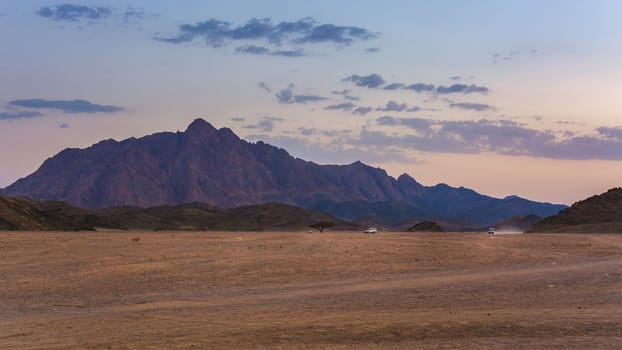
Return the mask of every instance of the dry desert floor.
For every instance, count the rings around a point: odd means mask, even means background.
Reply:
[[[622,235],[495,235],[460,233],[427,234],[266,232],[258,233],[224,232],[0,232],[0,349],[436,349],[622,349]]]

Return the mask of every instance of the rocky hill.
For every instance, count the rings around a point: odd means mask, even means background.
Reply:
[[[69,231],[107,229],[130,230],[149,230],[254,231],[277,230],[306,230],[310,225],[320,221],[329,221],[334,223],[333,230],[360,230],[360,226],[338,220],[326,214],[282,204],[273,203],[224,209],[201,203],[195,203],[172,206],[167,205],[149,208],[131,207],[127,206],[93,210],[82,209],[56,201],[35,201],[25,198],[15,198],[0,196],[0,230],[33,231]]]
[[[0,196],[0,230],[29,230],[33,231],[48,230],[68,231],[83,230],[91,230],[99,223],[98,218],[92,215],[89,211],[56,201],[44,201],[46,202],[33,201],[27,198],[12,198],[4,196]]]
[[[240,139],[228,128],[217,129],[203,119],[197,119],[183,132],[172,133],[166,132],[121,141],[105,140],[85,149],[67,149],[46,160],[36,172],[5,188],[1,193],[12,196],[26,196],[40,200],[59,200],[84,208],[94,209],[115,206],[134,206],[147,207],[195,202],[202,202],[225,208],[271,202],[279,202],[324,212],[349,221],[378,221],[393,225],[412,221],[431,220],[446,222],[456,227],[485,225],[511,216],[532,214],[544,217],[556,214],[566,206],[535,202],[512,196],[502,199],[484,196],[465,188],[455,188],[443,184],[429,187],[424,186],[405,173],[396,179],[390,176],[382,169],[369,166],[357,161],[348,165],[320,165],[293,157],[284,150],[261,142],[250,143]]]
[[[613,188],[602,194],[591,197],[575,203],[570,207],[561,211],[558,215],[547,217],[530,228],[529,232],[556,232],[599,233],[622,233],[622,188]]]

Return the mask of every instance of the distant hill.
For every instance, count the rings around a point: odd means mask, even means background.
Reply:
[[[333,230],[360,230],[361,226],[337,220],[329,215],[284,204],[272,203],[223,209],[201,203],[195,203],[172,206],[167,205],[149,208],[131,207],[117,207],[95,210],[86,210],[56,201],[35,201],[25,198],[12,198],[0,195],[0,230],[67,231],[105,229],[134,230],[207,230],[240,231],[291,230],[306,230],[310,225],[319,221],[331,221],[335,223]]]
[[[535,215],[518,215],[497,222],[491,225],[496,231],[508,231],[523,232],[527,230],[531,227],[538,222],[542,220],[542,217]],[[483,231],[487,228],[482,228]]]
[[[25,196],[39,200],[60,200],[83,208],[96,209],[117,206],[132,206],[149,207],[196,202],[201,202],[224,208],[273,202],[279,202],[327,213],[344,220],[397,226],[417,221],[428,220],[446,223],[456,228],[482,226],[516,215],[536,215],[544,217],[556,214],[566,206],[531,201],[513,196],[500,199],[482,195],[470,189],[453,187],[446,185],[424,186],[407,174],[394,178],[388,175],[385,170],[366,165],[358,161],[347,165],[320,165],[293,157],[284,150],[262,142],[250,143],[240,139],[228,128],[217,129],[203,119],[197,119],[183,132],[165,132],[121,141],[105,140],[85,149],[66,149],[44,162],[37,171],[0,191],[2,195]]]
[[[409,228],[407,231],[410,232],[444,232],[444,230],[440,225],[435,222],[429,221],[422,221]]]
[[[613,188],[602,194],[591,197],[575,203],[570,207],[561,211],[558,215],[547,217],[530,228],[529,232],[546,232],[609,233],[622,233],[622,188]]]

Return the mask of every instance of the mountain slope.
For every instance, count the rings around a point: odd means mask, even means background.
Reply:
[[[35,231],[46,230],[72,231],[79,230],[93,230],[94,226],[100,223],[99,219],[93,216],[89,211],[56,201],[44,202],[33,201],[26,198],[13,198],[4,196],[0,196],[0,230],[31,230]]]
[[[622,188],[613,188],[602,194],[593,196],[581,201],[575,203],[570,207],[561,211],[559,214],[546,218],[532,226],[528,232],[570,232],[593,233],[622,233]]]
[[[1,192],[15,197],[21,195],[44,200],[61,200],[71,204],[90,209],[118,206],[135,206],[148,207],[194,202],[203,202],[223,208],[272,202],[279,202],[330,213],[344,219],[362,218],[386,222],[393,225],[415,220],[437,220],[463,226],[482,226],[510,216],[534,214],[541,216],[554,215],[565,206],[533,202],[518,198],[498,199],[481,195],[471,190],[443,185],[427,187],[405,174],[396,179],[389,176],[383,169],[370,167],[358,161],[348,165],[320,165],[293,157],[284,150],[261,142],[249,143],[240,139],[228,128],[216,129],[203,119],[197,119],[183,132],[172,133],[166,132],[121,141],[105,140],[85,149],[67,149],[46,160],[36,172],[14,183]]]

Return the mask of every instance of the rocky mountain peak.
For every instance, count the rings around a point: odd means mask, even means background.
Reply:
[[[189,125],[185,131],[185,134],[190,135],[209,135],[214,133],[218,130],[208,122],[201,118],[197,118]]]

